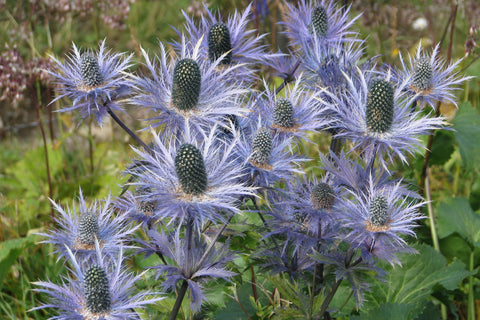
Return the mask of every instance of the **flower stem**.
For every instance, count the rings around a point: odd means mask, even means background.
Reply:
[[[472,274],[469,278],[468,304],[468,320],[474,320],[476,319],[475,314],[475,306],[473,282],[474,281],[474,277]],[[470,254],[469,269],[471,271],[475,270],[474,269],[474,251],[473,248]]]
[[[39,127],[42,135],[43,144],[45,156],[45,162],[49,192],[49,198],[53,200],[53,192],[51,178],[50,168],[49,163],[49,159],[47,143],[46,136],[43,124],[40,116],[40,112],[39,95],[38,98],[35,89],[34,91],[33,83],[30,82],[29,84],[32,95],[32,102],[33,102]],[[54,205],[50,204],[50,208],[51,210],[50,215],[53,220],[54,217],[54,211],[53,206]],[[37,80],[36,82],[37,88],[39,88],[39,84]]]
[[[275,95],[277,95],[287,84],[291,82],[295,79],[293,75],[294,75],[300,64],[300,60],[298,60],[292,69],[289,73],[285,78],[281,85],[275,90]]]
[[[188,287],[188,282],[185,280],[184,280],[180,289],[177,295],[177,298],[175,302],[174,306],[170,315],[169,320],[175,320],[176,318],[182,303],[184,297],[187,291]]]
[[[153,152],[140,138],[125,125],[111,109],[108,104],[108,102],[104,104],[109,114],[121,128],[125,131],[139,144],[145,149],[148,153],[153,154]]]

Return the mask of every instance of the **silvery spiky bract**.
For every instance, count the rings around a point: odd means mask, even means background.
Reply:
[[[120,53],[114,54],[105,48],[105,40],[104,40],[97,51],[82,51],[73,43],[73,52],[67,56],[67,61],[64,63],[52,56],[52,60],[57,64],[57,71],[49,71],[55,79],[58,86],[58,95],[52,102],[56,101],[65,97],[72,100],[72,106],[60,109],[59,112],[65,112],[78,109],[83,120],[93,114],[100,126],[107,113],[107,106],[113,109],[122,110],[117,101],[129,93],[129,87],[125,72],[130,66],[132,55],[126,56]]]
[[[190,17],[185,13],[186,22],[185,26],[186,32],[189,36],[189,43],[194,45],[198,42],[201,42],[200,51],[200,55],[204,57],[208,56],[212,63],[221,67],[229,65],[238,67],[235,70],[227,75],[232,82],[250,82],[255,79],[254,74],[259,63],[265,64],[271,58],[277,55],[266,53],[266,47],[262,42],[266,34],[260,35],[256,35],[257,29],[246,29],[252,9],[252,3],[241,13],[236,11],[225,20],[221,17],[220,13],[214,14],[205,4],[205,9],[206,15],[202,16],[198,24]],[[174,41],[174,48],[179,52],[183,50],[183,44]],[[228,47],[227,36],[229,39],[231,50],[226,50]],[[191,44],[187,50],[191,51],[195,48]],[[215,42],[216,46],[212,46]],[[176,32],[181,35],[179,31]]]
[[[251,118],[253,119],[255,114],[261,116],[264,123],[276,133],[284,138],[291,137],[298,141],[309,141],[308,136],[313,132],[328,128],[330,125],[331,121],[327,116],[332,111],[329,105],[323,102],[321,97],[322,90],[312,91],[302,86],[304,77],[300,74],[293,84],[284,88],[284,94],[276,95],[274,90],[269,89],[265,82],[265,91],[255,99],[248,103],[255,112]]]
[[[112,256],[116,255],[122,242],[127,240],[138,227],[131,226],[127,215],[123,213],[115,213],[111,206],[111,202],[110,197],[103,201],[94,201],[88,206],[86,202],[80,189],[78,200],[78,206],[73,206],[65,209],[55,202],[51,201],[57,213],[55,220],[57,227],[39,235],[46,236],[45,243],[52,243],[55,247],[55,253],[59,254],[59,258],[67,256],[67,249],[88,260],[95,254],[95,248],[94,244],[97,240],[101,248],[106,256]]]
[[[137,188],[149,189],[144,194],[136,196],[136,201],[156,202],[156,207],[152,215],[168,224],[181,224],[188,218],[192,218],[198,231],[206,221],[220,222],[224,221],[226,213],[239,213],[238,203],[239,197],[253,195],[254,188],[243,185],[238,179],[242,172],[243,168],[234,157],[234,150],[238,142],[238,137],[226,142],[217,139],[217,135],[221,132],[216,125],[207,133],[203,133],[200,139],[188,130],[182,135],[166,139],[155,133],[153,142],[154,146],[152,155],[147,152],[135,149],[144,165],[141,173],[134,169],[127,171],[137,176],[137,181],[132,183]]]
[[[440,57],[439,44],[434,47],[431,53],[425,53],[425,49],[419,44],[417,49],[415,55],[409,55],[408,62],[400,55],[401,69],[394,72],[394,81],[401,82],[407,81],[409,85],[404,89],[420,104],[426,104],[436,109],[438,103],[442,101],[447,101],[457,106],[456,98],[454,94],[454,90],[459,90],[462,83],[472,78],[470,77],[463,77],[456,71],[462,59],[452,63],[448,63]]]
[[[441,128],[445,126],[444,118],[431,115],[426,116],[420,112],[412,112],[410,105],[412,101],[406,98],[404,90],[408,82],[406,81],[393,87],[393,107],[392,102],[391,84],[386,83],[391,81],[389,72],[383,77],[378,72],[371,70],[361,70],[357,68],[355,80],[345,75],[347,90],[342,97],[338,97],[333,94],[328,95],[336,109],[335,117],[337,121],[334,125],[338,137],[347,139],[352,141],[353,147],[365,155],[367,159],[371,159],[377,152],[381,155],[379,159],[385,168],[396,157],[406,163],[408,154],[412,154],[424,148],[419,136],[429,134],[431,130]]]
[[[348,30],[359,16],[350,19],[349,12],[350,7],[346,8],[339,8],[334,1],[326,0],[311,1],[309,0],[302,0],[291,3],[286,2],[285,22],[281,22],[286,25],[287,33],[293,46],[300,48],[299,53],[307,52],[315,37],[324,44],[339,41],[351,41],[351,38],[355,36],[355,32]]]
[[[257,119],[253,118],[248,121],[240,136],[238,136],[238,143],[235,147],[235,155],[239,162],[244,164],[241,180],[256,187],[270,187],[277,181],[291,178],[294,173],[303,173],[298,166],[299,163],[307,160],[291,151],[292,137],[283,137],[277,132],[273,131],[266,126],[262,118],[258,117]]]
[[[133,275],[125,270],[123,251],[121,246],[114,259],[107,258],[96,241],[94,262],[90,264],[79,259],[67,248],[67,256],[70,267],[70,275],[64,277],[61,285],[43,281],[33,282],[38,287],[33,291],[45,293],[49,296],[49,302],[34,308],[32,310],[48,308],[54,308],[58,314],[48,319],[73,320],[96,320],[135,319],[139,316],[134,309],[143,307],[163,299],[157,292],[146,291],[133,294],[137,282],[141,280],[141,275]]]
[[[423,218],[420,209],[425,203],[405,196],[400,182],[379,186],[375,185],[376,177],[370,176],[366,190],[362,193],[349,191],[351,197],[343,197],[339,202],[341,216],[339,217],[342,225],[347,231],[344,239],[362,249],[366,255],[380,258],[392,263],[399,263],[397,253],[410,250],[404,236],[415,236],[413,229],[417,226],[416,222]]]
[[[175,290],[177,283],[183,280],[187,281],[189,291],[191,295],[191,301],[190,308],[195,311],[199,310],[203,302],[206,298],[203,292],[202,284],[209,282],[218,278],[227,280],[236,274],[226,269],[226,263],[232,260],[233,256],[228,249],[228,243],[216,246],[207,253],[208,247],[206,242],[204,236],[196,232],[193,233],[190,243],[184,238],[180,238],[180,228],[171,236],[153,230],[148,231],[152,241],[144,251],[148,255],[159,252],[164,256],[167,262],[165,265],[160,265],[152,267],[158,271],[159,276],[164,274],[165,278],[161,285],[165,291],[171,291]]]
[[[192,51],[188,51],[184,38],[182,38],[181,52],[168,59],[165,47],[160,43],[160,54],[153,59],[148,56],[147,52],[142,49],[142,54],[144,58],[148,74],[144,76],[132,76],[131,83],[135,88],[135,93],[131,100],[132,103],[151,111],[152,116],[148,119],[152,127],[163,126],[163,135],[178,135],[186,130],[185,126],[188,120],[195,131],[206,130],[229,115],[242,116],[249,111],[240,106],[239,100],[246,90],[243,86],[230,84],[226,80],[237,66],[227,66],[220,71],[214,70],[221,60],[211,63],[203,58],[200,48],[202,42],[198,41]]]

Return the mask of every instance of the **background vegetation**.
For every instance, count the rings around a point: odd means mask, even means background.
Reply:
[[[77,127],[77,115],[52,113],[59,105],[48,105],[54,96],[53,85],[39,68],[48,67],[48,54],[63,57],[70,50],[72,41],[84,48],[95,48],[104,37],[112,50],[135,52],[135,61],[140,61],[139,45],[152,52],[156,52],[158,41],[166,42],[177,36],[171,26],[181,29],[184,20],[181,10],[197,17],[202,11],[201,2],[183,0],[145,1],[77,1],[86,7],[74,9],[76,1],[0,0],[0,291],[0,319],[44,319],[48,317],[46,311],[29,312],[43,296],[32,292],[32,282],[43,278],[59,283],[61,274],[66,272],[64,265],[57,262],[50,246],[39,243],[42,239],[34,234],[52,227],[52,213],[48,196],[64,205],[73,203],[81,186],[87,200],[120,193],[121,175],[132,154],[128,137],[108,121],[101,130],[89,124]],[[437,247],[427,219],[418,230],[418,255],[406,257],[402,267],[389,271],[387,283],[375,283],[360,319],[392,319],[439,319],[440,303],[445,305],[442,317],[465,319],[480,315],[480,165],[480,80],[476,78],[467,82],[458,96],[459,108],[442,104],[441,111],[453,125],[454,131],[438,132],[433,139],[429,189],[439,242]],[[343,1],[352,5],[354,13],[364,12],[356,26],[367,41],[368,55],[381,55],[380,60],[387,63],[399,63],[398,54],[408,55],[421,40],[424,46],[431,46],[444,38],[441,49],[444,58],[449,51],[453,60],[465,57],[465,49],[474,48],[461,64],[465,75],[480,75],[480,49],[474,45],[480,34],[470,34],[470,26],[480,23],[480,5],[474,0],[461,1],[453,16],[454,4],[448,0],[380,1]],[[252,319],[268,318],[279,299],[295,299],[291,294],[294,290],[263,273],[257,283],[264,286],[258,299],[253,299],[251,287],[246,278],[240,287],[211,291],[209,309],[204,313],[204,317],[223,319],[246,318],[245,313]],[[285,45],[285,39],[276,23],[281,17],[282,1],[278,0],[257,1],[257,8],[268,4],[268,15],[252,14],[252,27],[270,34],[267,40],[274,50]],[[414,186],[419,184],[424,155],[419,155],[409,165],[397,168]],[[336,316],[347,316],[355,308],[346,288],[333,303],[340,310]],[[215,0],[208,4],[226,13],[245,8],[249,1]],[[129,109],[121,118],[135,128],[139,125],[140,113]],[[253,235],[241,240],[238,251],[255,248],[256,239]],[[170,310],[175,299],[165,299],[155,312]],[[428,24],[424,29],[414,29],[414,23],[420,18],[425,18]],[[132,261],[132,266],[140,270],[145,261]],[[447,21],[454,27],[447,30]],[[48,155],[48,175],[45,150]]]

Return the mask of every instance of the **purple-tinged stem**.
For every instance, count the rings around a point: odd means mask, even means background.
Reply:
[[[285,78],[281,85],[275,90],[275,95],[277,95],[287,84],[291,82],[295,79],[293,76],[298,68],[300,64],[300,60],[298,60],[292,69],[289,73]]]
[[[153,152],[138,136],[125,125],[111,109],[108,105],[108,101],[105,105],[109,114],[121,128],[125,131],[139,144],[144,148],[144,150],[151,154],[153,154]]]
[[[47,178],[49,190],[49,198],[53,200],[53,194],[51,178],[48,152],[46,136],[42,121],[40,115],[39,109],[40,109],[39,101],[37,97],[36,90],[35,90],[32,82],[29,82],[29,86],[32,93],[32,99],[36,113],[37,120],[42,136],[44,150],[45,156],[45,163],[47,174]],[[49,205],[51,210],[50,215],[53,220],[54,217],[54,209],[52,204]],[[38,81],[37,84],[38,86]]]

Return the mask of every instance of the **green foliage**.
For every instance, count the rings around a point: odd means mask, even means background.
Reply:
[[[438,220],[438,226],[439,236],[443,238],[448,236],[455,232],[459,234],[471,247],[480,247],[480,215],[474,212],[470,206],[468,199],[464,198],[451,198],[439,204],[437,210],[439,219]]]
[[[480,167],[480,144],[478,143],[480,140],[480,113],[472,107],[470,102],[463,102],[460,106],[457,115],[452,121],[455,132],[454,134],[457,141],[464,164],[469,171]]]
[[[387,304],[394,304],[397,309],[407,311],[409,317],[400,319],[414,319],[413,315],[418,315],[423,309],[427,298],[433,293],[434,289],[438,284],[449,290],[455,290],[462,280],[469,276],[471,273],[465,269],[465,265],[457,259],[448,265],[446,258],[429,246],[423,244],[416,247],[420,254],[414,255],[405,255],[402,260],[403,267],[384,266],[386,273],[385,281],[377,280],[371,291],[366,294],[366,301],[365,306],[371,314],[376,309],[381,310]]]

